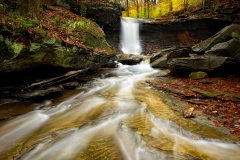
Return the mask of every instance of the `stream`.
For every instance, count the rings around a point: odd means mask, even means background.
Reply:
[[[34,104],[27,104],[34,106],[34,110],[5,121],[0,124],[0,159],[5,160],[11,159],[24,160],[94,160],[98,159],[102,160],[106,159],[113,160],[117,159],[132,160],[174,160],[192,159],[237,160],[240,156],[240,145],[235,143],[229,138],[215,129],[206,125],[200,124],[192,120],[183,118],[182,114],[173,110],[165,103],[163,94],[147,85],[146,81],[152,74],[165,75],[164,71],[152,69],[148,64],[139,64],[134,66],[122,65],[116,69],[102,74],[100,78],[96,78],[93,82],[74,90],[68,91],[63,96],[50,101]]]

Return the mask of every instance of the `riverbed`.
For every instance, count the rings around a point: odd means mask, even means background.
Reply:
[[[148,64],[140,64],[131,66],[125,65],[120,65],[118,69],[103,73],[91,82],[76,89],[65,92],[63,96],[42,102],[32,103],[23,103],[17,107],[12,106],[11,112],[14,117],[0,122],[0,159],[40,160],[53,159],[61,160],[110,159],[143,160],[149,159],[153,160],[170,159],[200,159],[235,160],[240,158],[240,146],[236,137],[222,133],[214,128],[190,119],[185,119],[180,111],[174,110],[177,106],[172,106],[171,103],[165,103],[173,100],[169,96],[149,86],[146,82],[152,75],[165,76],[166,72],[152,69]],[[183,107],[184,103],[175,101],[172,105],[178,105]],[[1,110],[0,112],[6,112],[6,110]],[[24,107],[26,110],[22,111]]]

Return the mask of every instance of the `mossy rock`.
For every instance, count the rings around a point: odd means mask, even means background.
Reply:
[[[231,35],[234,39],[235,38],[240,40],[240,35],[238,33],[234,32],[233,31]]]
[[[35,23],[38,21],[22,16],[18,15],[18,18],[10,15],[7,17],[13,26],[0,22],[0,30],[7,28],[10,35],[0,35],[0,46],[2,50],[0,54],[0,72],[14,72],[38,66],[45,66],[62,67],[68,69],[87,69],[96,70],[104,64],[108,62],[110,58],[114,56],[115,52],[107,42],[103,30],[94,22],[88,19],[80,17],[65,9],[52,6],[47,6],[45,16],[43,19],[44,23]],[[21,37],[17,36],[11,36],[11,34],[16,32],[19,33]],[[45,26],[44,24],[50,24]]]
[[[189,78],[194,79],[198,79],[207,78],[208,76],[209,75],[205,72],[200,71],[196,72],[192,72],[189,74]]]

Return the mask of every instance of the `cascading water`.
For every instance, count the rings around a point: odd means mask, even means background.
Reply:
[[[121,21],[121,49],[123,53],[128,54],[139,54],[143,51],[142,50],[139,37],[139,23],[140,23],[137,19],[131,18],[122,18]]]
[[[203,138],[197,134],[204,134],[209,131],[208,127],[196,123],[185,119],[180,115],[172,111],[167,105],[163,103],[158,92],[143,84],[143,79],[152,74],[164,75],[165,72],[153,70],[148,64],[140,64],[133,66],[121,65],[118,69],[110,72],[104,76],[109,78],[96,79],[93,83],[92,87],[84,90],[80,90],[77,94],[52,107],[38,108],[30,113],[14,118],[0,125],[0,159],[35,160],[44,160],[48,159],[65,160],[79,160],[83,159],[92,160],[98,159],[103,160],[113,159],[136,160],[144,160],[149,159],[153,160],[172,159],[180,160],[185,159],[216,159],[220,160],[231,159],[235,160],[239,158],[239,153],[240,147],[238,144],[222,142],[212,139],[223,136],[212,128],[211,132],[214,137]],[[178,124],[184,125],[184,129],[194,130],[195,134],[185,130]]]

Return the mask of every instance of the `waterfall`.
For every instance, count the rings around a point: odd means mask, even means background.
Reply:
[[[135,54],[139,55],[142,51],[141,44],[140,46],[139,33],[139,22],[137,19],[131,18],[122,18],[121,21],[121,49],[123,53],[128,54]]]

